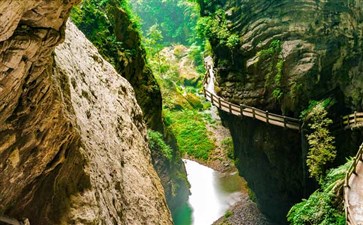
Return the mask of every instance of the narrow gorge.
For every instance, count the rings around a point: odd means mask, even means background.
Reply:
[[[74,25],[66,23],[71,7],[79,1],[19,1],[7,0],[0,3],[1,76],[0,163],[1,176],[0,183],[0,211],[2,215],[20,220],[28,220],[32,224],[172,224],[170,212],[166,204],[164,192],[160,180],[152,166],[145,125],[141,110],[138,105],[131,85],[114,70],[112,66],[101,57],[96,49]]]
[[[25,225],[87,224],[124,225],[206,225],[210,224],[233,225],[301,225],[305,224],[326,225],[360,224],[361,207],[360,182],[363,146],[363,89],[363,0],[136,0],[0,0],[0,224]]]

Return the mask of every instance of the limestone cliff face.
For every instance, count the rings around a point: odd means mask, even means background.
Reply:
[[[78,27],[87,37],[90,41],[94,43],[103,57],[108,61],[112,63],[119,74],[127,79],[134,88],[138,102],[144,114],[144,118],[149,128],[163,133],[163,125],[161,113],[162,107],[162,100],[159,86],[150,69],[146,62],[146,53],[141,44],[141,40],[139,32],[135,23],[131,18],[130,13],[121,8],[119,4],[128,4],[123,1],[114,1],[110,0],[102,1],[84,0],[72,14],[72,18]]]
[[[360,110],[363,106],[362,80],[360,76],[363,72],[363,17],[362,0],[343,2],[338,0],[328,1],[286,0],[273,1],[261,0],[253,1],[227,0],[224,6],[227,12],[228,25],[231,31],[239,35],[240,43],[235,49],[231,51],[214,42],[216,57],[215,57],[220,77],[219,81],[222,95],[236,101],[259,106],[270,110],[281,111],[286,114],[297,116],[301,110],[305,108],[309,99],[319,99],[332,93],[336,95],[341,94],[345,97],[337,100],[348,108]],[[269,49],[273,41],[280,41],[280,49],[270,54],[262,51]],[[272,92],[278,89],[282,92],[279,97]],[[281,78],[276,77],[281,69]]]
[[[211,39],[213,49],[220,95],[232,102],[245,104],[288,116],[299,117],[301,111],[307,108],[309,100],[318,100],[330,97],[334,98],[337,102],[329,116],[335,120],[341,115],[363,109],[363,4],[362,0],[344,1],[337,0],[325,1],[293,0],[233,0],[219,1],[202,4],[202,14],[207,15],[213,13],[219,6],[224,9],[226,16],[226,25],[231,32],[238,35],[239,43],[231,49],[220,43],[218,39]],[[228,124],[232,134],[240,171],[255,192],[260,206],[265,214],[277,221],[283,222],[289,206],[301,198],[306,185],[304,159],[306,153],[301,151],[301,134],[248,119],[242,119],[222,113],[223,121]],[[363,135],[347,133],[343,139],[353,145],[358,145],[357,137]],[[338,146],[342,143],[341,132],[337,142]],[[337,150],[347,150],[346,146]]]
[[[151,163],[150,152],[147,146],[146,128],[132,88],[127,81],[119,76],[76,27],[69,23],[65,43],[57,47],[53,58],[54,49],[64,38],[65,23],[69,10],[77,1],[22,1],[6,0],[0,2],[0,27],[0,53],[0,103],[0,213],[20,219],[28,218],[32,224],[172,224],[169,210],[166,205],[163,189]]]

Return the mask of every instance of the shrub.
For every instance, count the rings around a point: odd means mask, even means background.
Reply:
[[[352,159],[345,164],[335,169],[330,170],[326,177],[325,177],[321,183],[321,188],[313,193],[308,199],[305,199],[301,202],[294,205],[290,210],[287,216],[287,218],[291,225],[303,225],[307,224],[316,225],[345,225],[345,219],[343,207],[339,189],[340,190],[344,182],[345,175],[348,169],[352,162]]]
[[[171,160],[173,152],[170,146],[165,143],[163,137],[161,133],[152,130],[148,130],[149,146],[152,152],[153,151],[160,151],[167,159]]]
[[[221,142],[222,147],[226,150],[227,154],[227,157],[231,159],[234,159],[234,150],[233,141],[231,137],[226,137],[228,138],[223,139]]]
[[[309,144],[309,149],[307,159],[307,164],[309,168],[310,176],[315,178],[319,182],[325,171],[325,167],[327,163],[332,162],[336,156],[336,152],[334,144],[334,137],[330,133],[328,126],[332,124],[332,120],[327,117],[327,112],[321,102],[311,109],[309,115],[310,119],[309,128],[313,131],[306,136]]]

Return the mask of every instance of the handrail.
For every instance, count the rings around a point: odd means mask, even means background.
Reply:
[[[361,112],[353,112],[355,113],[342,117],[342,121],[343,127],[345,124],[345,128],[355,128],[362,127],[363,125],[363,113]]]
[[[211,91],[206,90],[210,82],[215,82],[211,79],[210,70],[213,70],[212,66],[206,63],[207,71],[203,79],[203,89],[205,98],[209,101],[215,106],[221,110],[237,116],[254,118],[263,122],[274,125],[295,130],[301,130],[301,125],[302,123],[300,119],[285,116],[268,112],[254,107],[248,106],[243,104],[239,105],[232,103],[224,99]],[[363,112],[353,112],[355,113],[342,117],[342,121],[336,124],[343,127],[345,129],[351,129],[356,128],[363,127]]]
[[[15,219],[3,216],[0,216],[0,222],[5,223],[11,225],[22,225],[24,224]]]
[[[344,207],[345,211],[346,219],[347,224],[352,225],[358,225],[355,221],[353,217],[350,209],[349,198],[349,193],[351,188],[349,182],[353,174],[356,175],[357,175],[356,169],[359,162],[359,161],[363,161],[362,157],[363,153],[363,144],[362,144],[359,149],[356,155],[352,164],[349,168],[346,174],[344,184]]]
[[[253,107],[241,104],[239,105],[232,103],[213,93],[207,89],[209,83],[214,81],[211,80],[210,69],[213,69],[208,65],[206,65],[207,71],[205,76],[203,80],[203,86],[204,94],[205,98],[209,101],[215,106],[221,110],[237,116],[253,118],[269,124],[300,131],[301,127],[301,121],[295,118],[284,116],[272,113]]]

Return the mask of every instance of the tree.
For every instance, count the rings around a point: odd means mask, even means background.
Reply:
[[[315,178],[319,183],[325,172],[327,163],[331,162],[335,159],[336,155],[336,150],[334,144],[334,137],[332,137],[328,128],[333,121],[327,117],[327,112],[323,105],[323,101],[312,108],[308,116],[311,122],[308,124],[310,129],[313,131],[309,135],[308,133],[307,138],[309,145],[309,150],[307,158],[307,164],[309,168],[310,176]]]

